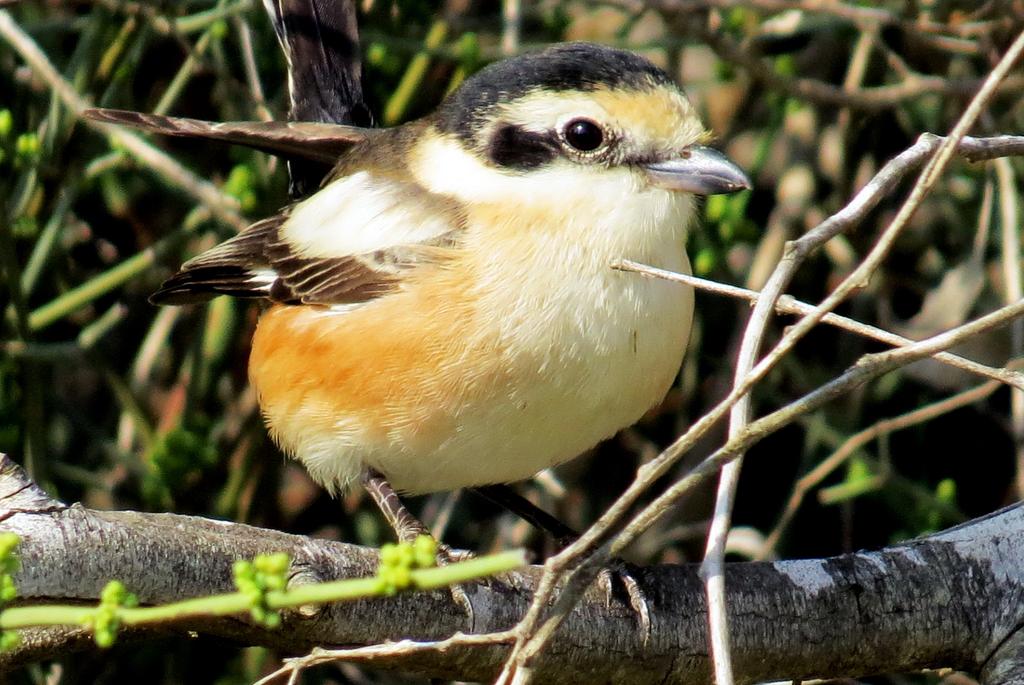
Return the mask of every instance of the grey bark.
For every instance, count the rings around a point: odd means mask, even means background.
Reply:
[[[947,667],[965,671],[997,684],[1021,682],[1021,623],[1024,618],[1024,508],[1018,505],[936,535],[877,551],[814,560],[731,564],[726,571],[738,682],[801,678],[851,676]],[[232,590],[231,562],[262,552],[285,551],[292,555],[295,582],[374,574],[377,559],[375,550],[196,517],[123,511],[103,512],[54,501],[31,482],[17,465],[5,457],[0,462],[0,529],[20,534],[22,569],[15,579],[23,602],[94,602],[107,580],[120,579],[145,603],[160,603]],[[644,645],[628,603],[607,600],[596,587],[590,590],[536,665],[539,682],[707,683],[710,673],[705,640],[705,603],[696,565],[661,565],[638,569],[636,576],[651,605],[652,635]],[[474,633],[510,629],[524,613],[542,569],[533,567],[466,590],[475,614],[470,621],[446,591],[409,593],[395,597],[331,605],[310,616],[288,613],[284,628],[268,632],[242,617],[171,623],[142,631],[126,631],[121,639],[155,639],[164,634],[194,631],[299,654],[316,647],[366,645],[406,638],[437,641],[459,631]],[[499,645],[466,647],[375,662],[376,666],[432,677],[485,681],[498,672],[507,648]],[[20,648],[0,655],[0,668],[8,670],[26,662],[96,647],[80,629],[30,630]]]

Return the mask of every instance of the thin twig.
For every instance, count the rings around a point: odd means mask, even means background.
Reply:
[[[819,0],[660,0],[657,6],[666,11],[687,12],[712,8],[724,9],[753,7],[768,12],[781,12],[793,10],[826,15],[860,25],[867,24],[877,24],[883,26],[898,26],[918,34],[922,33],[943,35],[950,34],[960,37],[968,37],[984,35],[992,30],[997,22],[993,20],[950,24],[923,19],[912,20],[901,17],[884,8],[848,4],[834,0],[823,2]]]
[[[770,88],[782,90],[795,97],[818,103],[868,110],[876,110],[890,108],[902,102],[930,94],[939,94],[951,96],[966,96],[978,89],[982,82],[978,79],[951,79],[947,77],[910,74],[898,83],[864,87],[848,91],[836,85],[812,78],[786,76],[779,73],[759,56],[749,54],[724,34],[708,30],[701,30],[698,37],[728,63],[739,66]],[[1024,84],[1024,76],[1016,76],[1006,80],[999,88],[1006,93],[1018,92]]]
[[[963,342],[986,331],[1006,325],[1024,314],[1024,300],[939,335],[887,352],[865,355],[841,376],[786,406],[750,424],[735,437],[687,472],[662,494],[633,517],[613,540],[593,552],[567,575],[565,588],[551,607],[551,616],[542,622],[526,643],[514,667],[510,667],[515,651],[509,659],[497,683],[525,683],[530,681],[529,662],[546,643],[578,599],[574,591],[587,585],[599,566],[620,552],[669,511],[680,498],[691,491],[706,478],[760,440],[806,414],[816,410],[828,402],[874,378]],[[524,639],[524,625],[522,621],[517,630],[520,640]],[[534,602],[541,589],[539,585]]]
[[[520,41],[522,21],[522,5],[521,0],[502,0],[502,26],[501,49],[504,56],[511,56],[517,54],[520,48]]]
[[[753,303],[759,298],[760,292],[714,281],[687,274],[682,274],[627,260],[621,260],[613,264],[613,268],[689,285],[712,293],[744,300]],[[948,352],[935,354],[935,359],[950,366],[1024,390],[1024,373],[1005,368],[992,367]],[[830,312],[822,319],[822,323],[899,348],[915,341],[891,332]],[[782,295],[775,304],[775,311],[780,314],[805,315],[813,311],[814,307],[789,295]]]
[[[255,111],[259,119],[263,121],[272,121],[273,116],[266,104],[266,100],[256,63],[251,29],[248,23],[240,17],[236,16],[231,19],[241,46],[241,56],[247,83]]]
[[[372,662],[381,660],[385,661],[417,654],[437,652],[444,652],[456,647],[469,646],[482,646],[512,643],[516,637],[512,630],[485,634],[468,634],[457,632],[444,640],[434,641],[424,641],[404,640],[348,649],[329,650],[317,648],[305,656],[287,659],[282,667],[258,681],[253,685],[266,685],[286,675],[293,678],[306,669],[319,665],[341,661]]]
[[[978,119],[987,103],[1024,50],[1024,32],[1021,32],[982,85],[949,135],[926,165],[902,206],[863,260],[818,307],[792,327],[759,364],[755,365],[776,302],[792,278],[803,259],[784,257],[764,288],[764,295],[756,303],[745,331],[738,356],[733,387],[747,386],[749,377],[756,375],[759,367],[766,372],[804,336],[849,295],[866,284],[885,258],[898,237],[952,159],[958,144]],[[733,685],[729,645],[724,566],[725,546],[741,464],[742,452],[738,452],[723,471],[716,498],[715,512],[701,572],[706,585],[711,646],[717,685]],[[733,442],[747,432],[752,413],[750,392],[743,394],[730,411],[729,441]],[[649,506],[645,511],[658,512]],[[908,350],[916,346],[912,345],[900,349]]]
[[[629,522],[608,550],[613,554],[617,553],[662,516],[668,510],[675,505],[679,498],[717,468],[743,452],[755,443],[798,418],[819,408],[831,400],[872,379],[940,351],[959,344],[980,334],[1008,324],[1024,315],[1024,299],[946,332],[904,347],[885,352],[865,355],[841,376],[788,405],[749,424],[737,438],[729,441],[680,479]]]
[[[595,558],[615,528],[628,514],[641,495],[660,478],[720,420],[749,388],[741,385],[693,424],[688,431],[654,459],[640,467],[634,480],[626,490],[578,540],[547,561],[531,607],[520,623],[521,638],[510,656],[499,682],[508,682],[530,655],[523,654],[527,638],[552,633],[561,620],[553,610],[547,618],[548,609],[563,574],[570,569],[578,569],[588,557]],[[787,245],[786,263],[797,264],[813,251],[835,236],[856,226],[904,176],[924,162],[945,140],[940,137],[926,134],[921,136],[915,145],[888,162],[851,200],[845,207],[799,239]],[[956,148],[964,157],[972,161],[1024,154],[1024,136],[996,136],[989,138],[963,137]],[[779,292],[787,285],[787,281],[778,284]],[[771,366],[765,366],[758,371],[765,374]],[[562,592],[564,596],[571,596],[567,586]]]
[[[1004,284],[1004,302],[1009,304],[1024,299],[1024,279],[1022,275],[1019,215],[1019,195],[1016,186],[1014,169],[1007,159],[999,159],[994,165],[999,192],[999,208],[1001,224],[1001,256]],[[1016,472],[1016,490],[1019,498],[1024,492],[1024,390],[1013,390],[1011,394],[1011,434],[1014,440]],[[1024,354],[1024,321],[1016,321],[1011,328],[1011,356],[1017,357]]]

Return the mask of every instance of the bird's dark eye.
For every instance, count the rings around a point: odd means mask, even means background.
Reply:
[[[564,129],[564,134],[566,142],[575,149],[584,152],[590,152],[600,147],[604,140],[604,133],[597,124],[589,120],[583,119],[578,119],[570,122]]]

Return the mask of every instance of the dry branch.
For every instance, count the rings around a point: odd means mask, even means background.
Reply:
[[[947,667],[976,672],[1024,620],[1024,536],[1024,507],[1018,506],[934,536],[875,552],[846,555],[827,559],[729,565],[727,573],[737,675],[739,682],[848,675]],[[146,603],[158,603],[229,590],[232,560],[279,549],[294,555],[293,582],[365,575],[375,570],[376,553],[371,549],[194,517],[130,512],[102,512],[52,501],[6,456],[0,464],[0,529],[20,534],[23,566],[16,580],[23,599],[34,602],[79,600],[92,603],[107,580],[118,577]],[[124,633],[121,639],[138,640],[196,631],[293,653],[305,653],[314,647],[387,645],[390,640],[414,640],[409,643],[348,652],[348,657],[370,665],[432,677],[487,681],[499,671],[509,648],[480,636],[441,642],[461,631],[478,635],[511,629],[524,613],[542,572],[536,567],[467,590],[476,617],[471,624],[447,592],[415,593],[392,598],[333,605],[311,615],[289,614],[284,630],[269,631],[240,619],[167,623],[158,630]],[[632,612],[624,601],[607,605],[601,592],[592,587],[542,654],[531,664],[534,675],[545,682],[705,683],[710,677],[703,592],[696,565],[638,568],[637,578],[651,602],[653,631],[643,645]],[[0,656],[0,664],[6,671],[24,662],[94,647],[82,630],[48,630],[29,634],[22,647]],[[1002,671],[1011,672],[1015,661],[1000,662]]]

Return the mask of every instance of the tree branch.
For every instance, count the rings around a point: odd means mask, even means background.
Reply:
[[[817,560],[731,564],[727,570],[736,673],[738,682],[864,674],[944,667],[973,671],[997,668],[988,660],[1024,620],[1024,553],[1024,507],[1016,506],[932,537],[873,552]],[[293,556],[292,583],[373,574],[377,560],[375,550],[194,517],[132,512],[101,512],[51,500],[7,457],[0,458],[0,529],[20,534],[22,567],[16,579],[22,601],[95,601],[102,586],[113,577],[122,581],[146,603],[159,603],[230,590],[232,561],[262,552],[285,551]],[[242,618],[169,623],[163,630],[123,631],[120,640],[140,640],[195,631],[300,654],[320,645],[370,646],[401,639],[412,641],[364,650],[350,649],[342,654],[362,663],[433,677],[486,681],[499,671],[508,651],[508,632],[524,614],[542,571],[535,567],[489,583],[467,587],[476,622],[471,625],[447,591],[411,593],[387,599],[353,602],[286,614],[284,630],[268,631]],[[549,646],[532,664],[533,675],[551,684],[603,681],[706,683],[711,673],[706,644],[705,601],[696,565],[661,565],[637,570],[637,579],[651,602],[652,634],[643,644],[628,602],[605,603],[604,594],[593,587],[570,615]],[[0,655],[1,669],[75,650],[97,649],[83,629],[31,631],[17,649]],[[332,655],[319,654],[297,667]]]

